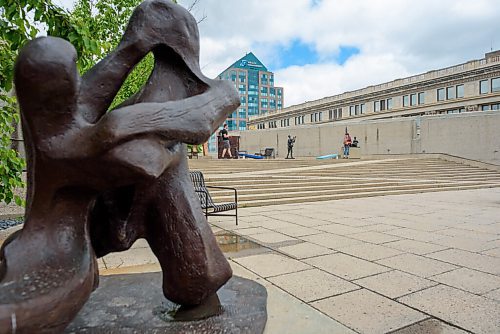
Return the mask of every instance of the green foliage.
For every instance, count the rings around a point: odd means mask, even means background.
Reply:
[[[15,125],[19,120],[15,97],[9,95],[13,88],[12,83],[14,68],[14,61],[18,51],[26,42],[36,37],[39,33],[38,27],[44,27],[48,35],[63,38],[71,42],[76,48],[78,55],[78,66],[81,73],[85,72],[100,60],[118,44],[133,9],[139,4],[142,0],[78,0],[71,12],[65,10],[53,4],[51,0],[0,0],[0,163],[0,201],[10,203],[13,199],[18,205],[22,205],[22,200],[14,194],[14,190],[24,186],[21,177],[25,162],[11,146],[11,137],[15,130]],[[126,80],[114,101],[112,107],[122,102],[139,90],[146,81],[152,70],[154,61],[152,55],[148,55],[142,62],[138,64]]]
[[[19,156],[17,152],[11,148],[11,141],[10,136],[15,130],[14,126],[19,120],[18,114],[15,108],[15,99],[5,94],[0,94],[0,134],[1,132],[0,141],[0,200],[6,203],[10,203],[13,199],[16,204],[21,206],[25,203],[19,196],[14,193],[14,189],[23,187],[22,172],[25,163],[23,159]]]

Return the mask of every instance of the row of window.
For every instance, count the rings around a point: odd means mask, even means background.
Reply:
[[[335,109],[329,110],[329,120],[334,120],[341,119],[342,117],[342,108],[337,108]]]
[[[415,106],[425,104],[425,92],[418,92],[420,93],[416,93],[403,96],[403,107]],[[387,108],[390,109],[392,108]]]
[[[310,120],[311,124],[313,122],[320,122],[322,121],[322,117],[323,113],[321,112],[317,112],[310,114]]]
[[[460,85],[454,86],[450,86],[445,88],[441,88],[437,89],[437,100],[440,101],[448,100],[458,98],[463,98],[464,96],[464,85],[462,84]]]
[[[436,92],[437,101],[443,101],[456,99],[464,97],[465,93],[464,84],[438,88]],[[402,107],[409,107],[426,104],[425,100],[426,96],[425,92],[419,92],[402,96]],[[489,93],[500,92],[500,78],[491,78],[493,79],[481,80],[479,86],[480,90],[480,94],[485,94]],[[375,101],[373,107],[374,112],[389,110],[393,109],[393,98],[388,98]],[[349,106],[349,116],[355,116],[363,114],[366,112],[366,107],[364,102],[356,105]],[[342,119],[342,108],[329,110],[329,120]],[[310,114],[310,122],[322,122],[322,112],[318,112]],[[481,110],[499,110],[499,104],[495,103],[495,104],[481,106]],[[442,112],[449,114],[465,112],[464,108],[446,110]],[[304,116],[297,116],[295,119],[295,125],[304,124]]]
[[[498,92],[500,91],[500,78],[494,78],[490,80],[484,80],[480,81],[480,94],[485,94],[489,93]]]
[[[305,119],[304,115],[300,116],[296,116],[295,119],[295,125],[298,125],[305,124]]]
[[[426,114],[430,115],[451,114],[456,114],[466,112],[465,107],[459,108],[426,112]],[[481,105],[479,109],[483,111],[487,111],[494,110],[492,111],[500,110],[500,103],[492,103],[494,104]],[[335,119],[336,116],[338,119],[342,118],[342,107],[337,109],[329,110],[329,119]],[[322,122],[322,112],[318,112],[310,114],[310,122]],[[295,125],[300,125],[305,124],[305,119],[303,115],[301,116],[295,116]],[[285,119],[280,119],[280,127],[290,127],[290,118]],[[277,121],[272,121],[268,122],[268,128],[277,128]],[[265,123],[261,123],[256,127],[259,129],[266,129]]]
[[[494,104],[482,105],[481,108],[482,111],[496,110],[500,110],[500,103],[496,103]]]
[[[366,110],[365,105],[364,103],[360,104],[359,104],[352,106],[349,107],[349,116],[353,116],[358,115],[365,113]]]
[[[280,123],[281,127],[289,127],[290,125],[290,120],[289,118],[287,119],[281,119]]]

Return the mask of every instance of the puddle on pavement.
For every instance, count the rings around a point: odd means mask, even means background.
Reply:
[[[244,237],[225,231],[218,231],[215,235],[216,240],[219,246],[224,253],[231,257],[236,257],[251,255],[264,252],[270,251],[270,250]]]

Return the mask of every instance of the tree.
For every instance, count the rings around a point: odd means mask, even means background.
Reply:
[[[18,110],[12,84],[14,69],[14,61],[18,51],[26,42],[36,37],[40,32],[38,27],[42,26],[46,28],[47,35],[64,38],[74,45],[78,54],[77,64],[81,74],[85,73],[116,46],[119,42],[132,11],[143,0],[78,0],[71,11],[65,10],[53,4],[51,0],[0,0],[0,162],[0,201],[9,203],[13,200],[19,205],[23,205],[23,200],[14,194],[14,190],[24,186],[21,176],[25,165],[24,161],[12,147],[12,142],[11,138],[19,121]],[[144,85],[154,66],[154,58],[150,53],[131,72],[113,101],[111,109],[134,94]],[[195,0],[189,10],[199,1]]]

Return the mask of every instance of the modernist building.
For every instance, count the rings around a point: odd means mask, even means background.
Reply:
[[[238,130],[243,131],[247,129],[247,124],[249,117],[269,114],[281,110],[284,106],[284,102],[283,87],[274,87],[274,74],[268,70],[256,56],[250,52],[229,67],[218,76],[219,79],[232,81],[240,96],[241,106],[227,120],[229,130]]]
[[[421,74],[377,85],[292,106],[250,118],[248,124],[249,130],[290,127],[298,127],[303,125],[350,120],[367,120],[424,115],[433,115],[483,111],[500,109],[500,50],[486,54],[483,59],[470,61],[466,63]]]

